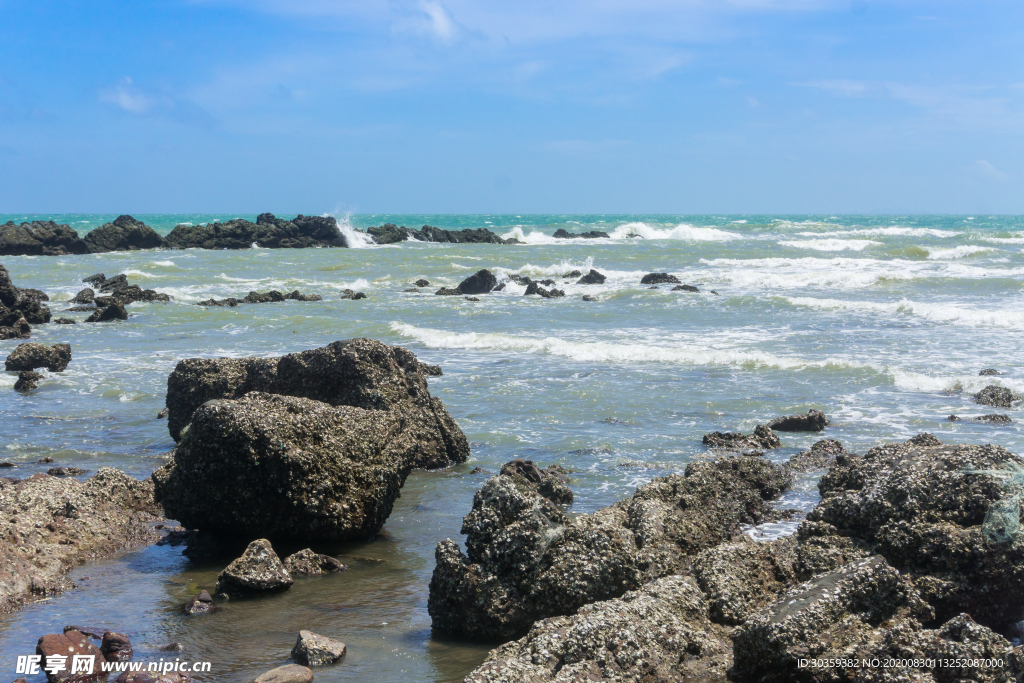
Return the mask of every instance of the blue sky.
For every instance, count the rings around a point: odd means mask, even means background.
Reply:
[[[0,212],[352,212],[937,213],[1024,213],[1024,3],[1016,1],[622,0],[196,0],[55,2],[0,0]]]

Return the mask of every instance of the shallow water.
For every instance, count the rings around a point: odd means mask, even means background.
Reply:
[[[170,304],[132,304],[130,321],[117,324],[36,327],[34,340],[72,343],[74,359],[65,373],[49,375],[35,393],[15,395],[13,373],[0,374],[1,459],[16,462],[15,477],[45,469],[32,463],[45,456],[92,470],[109,464],[143,478],[173,445],[157,412],[163,407],[167,375],[180,358],[198,356],[278,355],[360,335],[407,347],[446,373],[430,380],[431,391],[442,399],[472,442],[471,462],[444,472],[415,472],[379,539],[316,550],[383,559],[382,564],[349,558],[350,572],[300,581],[286,594],[232,603],[215,615],[187,618],[173,610],[201,587],[210,588],[227,559],[193,564],[172,547],[155,547],[76,570],[81,588],[0,619],[0,665],[13,671],[15,655],[32,653],[37,637],[74,622],[127,631],[142,659],[168,657],[152,649],[175,640],[186,645],[182,659],[212,661],[210,680],[235,682],[285,662],[301,627],[339,638],[350,646],[345,663],[317,671],[317,681],[455,681],[481,661],[489,647],[431,637],[425,603],[435,543],[458,533],[475,491],[503,463],[517,456],[574,469],[575,512],[589,512],[630,494],[636,486],[707,456],[699,440],[706,431],[749,429],[773,416],[821,408],[833,419],[826,435],[858,452],[928,430],[946,442],[999,443],[1019,453],[1024,439],[1018,422],[998,426],[946,422],[946,416],[1009,412],[971,404],[969,393],[993,383],[1024,391],[1024,219],[1015,217],[513,216],[342,216],[346,229],[390,222],[451,228],[483,227],[530,242],[527,246],[411,244],[361,249],[164,251],[60,257],[5,257],[16,285],[46,290],[56,317],[89,274],[126,272],[132,282],[175,296]],[[526,298],[515,284],[476,303],[431,294],[486,266],[502,279],[513,273],[557,279],[565,299]],[[323,294],[325,300],[206,309],[191,303],[273,288]],[[643,273],[668,271],[703,291],[693,294],[639,285]],[[812,474],[779,504],[807,510],[817,498]],[[601,287],[560,283],[562,273],[594,267],[609,277]],[[781,462],[823,435],[782,434],[785,446],[768,456]],[[163,234],[180,221],[198,222],[235,216],[139,216]],[[613,240],[554,241],[549,235],[557,229],[609,231]],[[114,216],[61,216],[82,233]],[[365,301],[337,300],[344,287],[367,292]],[[421,276],[432,282],[419,294],[402,292]],[[760,530],[766,538],[793,530],[785,525]],[[1001,370],[1002,377],[978,377],[987,366]],[[19,342],[0,342],[5,356]]]

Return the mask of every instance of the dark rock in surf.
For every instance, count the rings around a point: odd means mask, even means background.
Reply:
[[[671,291],[684,291],[694,293],[699,293],[700,290],[696,287],[691,285],[678,285],[673,287]]]
[[[88,473],[88,470],[73,466],[66,466],[64,467],[55,467],[47,470],[47,474],[51,476],[65,477],[66,476],[81,476]]]
[[[577,233],[573,233],[561,228],[554,232],[552,237],[559,239],[585,239],[610,238],[608,233],[600,231],[590,231]]]
[[[8,356],[5,362],[5,370],[10,371],[30,371],[42,367],[51,372],[61,372],[65,370],[71,360],[71,348],[69,344],[55,344],[50,346],[33,342],[19,344]]]
[[[438,544],[428,606],[434,629],[471,638],[506,639],[523,635],[535,621],[551,616],[571,614],[589,603],[615,598],[652,580],[680,572],[695,554],[731,538],[742,524],[758,524],[778,517],[779,513],[766,502],[777,497],[792,481],[781,468],[763,459],[743,456],[687,465],[685,474],[659,478],[638,489],[634,496],[592,514],[571,518],[538,491],[537,484],[505,474],[492,477],[474,497],[473,511],[464,519],[462,532],[467,535],[465,555],[451,539]]]
[[[97,310],[84,321],[87,322],[106,322],[114,320],[128,320],[128,314],[124,306],[116,302],[106,307]]]
[[[284,294],[276,290],[270,290],[270,291],[259,293],[261,292],[250,291],[241,301],[241,303],[250,303],[248,304],[259,303],[282,302],[285,300]]]
[[[82,279],[82,282],[92,285],[94,287],[99,287],[106,279],[104,273],[98,273],[91,276]]]
[[[429,281],[421,278],[421,279],[416,280],[413,284],[417,287],[426,287],[430,285]]]
[[[249,544],[242,556],[230,563],[218,576],[215,594],[235,597],[264,592],[277,592],[289,589],[294,581],[273,549],[269,541],[265,539],[258,539]]]
[[[580,278],[582,274],[580,270],[573,270],[562,275],[562,277],[566,279],[576,278]]]
[[[26,392],[34,390],[38,387],[38,383],[43,377],[40,373],[33,371],[27,370],[19,372],[19,376],[14,386],[15,391]]]
[[[362,292],[356,292],[350,289],[344,289],[339,298],[343,300],[355,300],[366,299],[367,295]]]
[[[758,424],[752,434],[714,432],[704,435],[702,441],[703,445],[712,449],[733,450],[756,449],[771,449],[781,447],[781,441],[770,427]]]
[[[830,422],[826,415],[820,410],[810,409],[807,414],[787,416],[776,418],[770,421],[768,425],[773,431],[804,432],[821,432]]]
[[[12,220],[0,226],[0,255],[61,255],[89,253],[89,247],[70,226],[49,221],[40,221],[24,222],[17,226]]]
[[[89,288],[86,288],[79,291],[70,301],[70,303],[81,304],[89,304],[94,302],[95,298],[95,293],[93,289]]]
[[[791,457],[784,467],[793,472],[802,472],[828,469],[834,465],[839,454],[853,455],[846,452],[839,441],[832,439],[826,439],[817,442],[811,446],[810,450],[801,452]]]
[[[589,295],[584,295],[582,298],[583,301],[590,302],[594,302],[598,300],[596,297]]]
[[[951,415],[946,419],[951,422],[963,421],[976,423],[991,424],[1008,424],[1012,423],[1012,419],[1008,415],[1002,414],[990,414],[965,418],[958,417],[957,415]]]
[[[165,246],[165,240],[149,226],[128,215],[121,215],[111,223],[107,223],[90,231],[83,239],[84,243],[89,247],[90,252],[97,253],[161,248]]]
[[[449,288],[443,287],[435,292],[435,295],[444,296],[458,296],[462,295],[462,292],[456,288]]]
[[[995,407],[1011,408],[1014,401],[1019,400],[1020,397],[1016,395],[1008,388],[993,385],[989,385],[973,396],[974,402],[983,405],[987,405]]]
[[[276,218],[273,214],[265,213],[258,216],[256,223],[241,219],[196,226],[179,224],[166,236],[167,247],[180,248],[226,249],[249,249],[255,245],[262,248],[348,247],[347,241],[338,228],[336,218],[329,216],[298,216],[290,221]]]
[[[528,284],[523,296],[538,295],[543,298],[556,298],[565,296],[564,290],[560,290],[553,288],[551,290],[547,290],[540,286],[540,282],[533,281]]]
[[[591,269],[588,273],[579,279],[576,284],[603,284],[606,280],[606,276],[599,272],[593,269]]]
[[[213,307],[237,307],[240,302],[236,298],[216,299],[211,298],[207,300],[195,303],[196,306]]]
[[[979,372],[979,376],[997,376],[1002,374],[998,370],[989,368],[990,369],[984,369]]]
[[[476,295],[490,292],[497,284],[497,278],[488,269],[482,269],[462,281],[457,288],[460,293],[467,295]]]
[[[680,284],[680,280],[676,276],[666,273],[650,273],[642,277],[640,284],[645,285],[670,284]]]
[[[382,226],[368,228],[367,232],[377,244],[391,244],[406,241],[410,239],[423,242],[457,243],[517,244],[518,240],[512,239],[507,240],[484,228],[449,231],[426,225],[417,230],[395,225],[390,223]]]
[[[10,322],[10,324],[4,325],[0,325],[0,340],[13,339],[22,339],[31,337],[31,328],[24,316],[20,316],[13,320],[4,320],[4,322]]]

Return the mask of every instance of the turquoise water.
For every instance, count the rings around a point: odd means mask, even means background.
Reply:
[[[300,627],[339,638],[350,646],[346,663],[317,672],[317,681],[455,681],[482,659],[488,648],[433,638],[425,609],[435,542],[454,537],[485,474],[469,474],[477,465],[492,473],[515,456],[572,468],[577,512],[589,512],[630,494],[636,486],[706,456],[700,436],[714,430],[748,430],[774,416],[820,408],[833,419],[827,435],[858,451],[927,431],[948,442],[998,443],[1020,453],[1024,440],[1015,412],[972,405],[969,395],[992,383],[1024,390],[1024,217],[965,216],[339,216],[344,231],[389,222],[456,229],[482,227],[528,242],[524,246],[405,244],[354,249],[207,251],[162,251],[59,257],[6,257],[3,262],[17,285],[46,290],[57,316],[88,274],[126,272],[132,282],[173,295],[172,304],[131,304],[132,319],[116,325],[37,326],[33,339],[73,345],[73,363],[29,396],[13,393],[14,375],[0,374],[1,459],[17,462],[16,477],[38,471],[41,456],[93,470],[106,464],[146,477],[173,445],[157,413],[163,406],[167,375],[181,357],[277,355],[360,335],[407,347],[446,373],[429,382],[472,441],[471,461],[448,471],[413,473],[380,539],[318,550],[383,558],[383,563],[352,561],[352,572],[301,582],[287,594],[231,604],[219,614],[188,620],[172,610],[200,587],[210,588],[223,562],[189,563],[174,548],[156,547],[77,570],[83,588],[0,619],[0,666],[14,668],[14,655],[31,652],[38,636],[81,621],[127,631],[144,659],[167,655],[150,649],[174,640],[186,644],[185,657],[213,661],[214,681],[240,681],[285,661]],[[516,284],[474,302],[431,294],[486,266],[503,279],[513,273],[557,279],[565,299],[525,298]],[[325,300],[204,309],[191,303],[273,288],[322,294]],[[670,272],[702,289],[698,295],[638,283],[647,272]],[[136,215],[164,234],[179,222],[199,223],[235,215]],[[609,277],[603,286],[562,285],[561,274],[593,267]],[[816,496],[814,476],[803,479],[782,504],[809,510]],[[997,426],[945,421],[949,413],[968,416],[1007,411],[1016,422]],[[768,456],[781,461],[821,437],[809,434],[782,434],[784,447]],[[608,231],[615,239],[562,241],[549,236],[558,228]],[[53,216],[84,233],[114,215]],[[338,300],[345,287],[366,292],[365,301]],[[432,283],[420,293],[402,292],[420,277]],[[1,215],[16,222],[51,216]],[[4,341],[0,353],[6,355],[18,342]],[[978,377],[989,366],[1003,375]]]

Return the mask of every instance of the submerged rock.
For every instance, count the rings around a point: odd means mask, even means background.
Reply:
[[[998,370],[989,368],[990,369],[984,369],[979,372],[979,376],[997,376],[1002,374]]]
[[[757,425],[753,433],[749,435],[737,433],[712,432],[703,436],[702,441],[703,445],[711,449],[732,450],[759,449],[771,449],[781,447],[781,441],[770,427],[765,425]]]
[[[297,663],[309,666],[321,666],[334,663],[344,658],[347,650],[346,645],[340,641],[305,630],[301,630],[291,654]]]
[[[182,608],[186,614],[199,614],[212,612],[218,609],[209,593],[205,590],[202,590],[190,599]]]
[[[503,474],[491,478],[475,496],[473,510],[464,520],[462,531],[466,536],[466,555],[450,539],[438,544],[428,606],[434,629],[471,638],[506,639],[522,636],[539,618],[573,613],[583,605],[620,596],[649,581],[680,571],[693,555],[731,538],[742,524],[757,524],[779,516],[766,502],[778,496],[790,482],[784,470],[760,458],[738,457],[688,465],[684,476],[674,475],[657,479],[638,489],[634,496],[592,514],[571,518],[538,491],[537,484]]]
[[[787,416],[776,418],[770,421],[768,425],[773,431],[806,432],[821,432],[830,422],[826,415],[822,411],[814,409],[810,409],[807,414]]]
[[[732,661],[727,630],[709,622],[707,602],[692,578],[676,575],[659,579],[621,597],[584,606],[571,616],[558,616],[537,621],[523,638],[492,650],[486,661],[466,677],[465,683],[555,683],[561,681],[614,681],[622,683],[654,683],[696,680],[707,681],[722,680]]]
[[[344,289],[339,298],[343,300],[358,300],[367,298],[366,294],[362,292],[356,292],[350,289]]]
[[[153,501],[151,484],[147,481],[138,481],[116,470],[102,467],[96,475],[83,482],[70,478],[59,478],[40,473],[19,481],[0,480],[0,537],[10,541],[0,544],[0,612],[12,611],[26,601],[56,594],[73,586],[66,573],[78,564],[155,541],[160,536],[148,523],[159,518],[159,508]]]
[[[303,666],[296,664],[288,664],[268,671],[255,678],[251,683],[311,683],[314,679],[311,670]]]
[[[249,544],[242,556],[230,563],[218,576],[215,594],[234,597],[262,592],[275,592],[289,589],[294,581],[273,549],[269,541],[265,539],[258,539]]]
[[[8,356],[5,362],[5,370],[10,371],[31,371],[41,367],[45,368],[51,372],[61,372],[65,370],[71,360],[71,348],[69,344],[55,344],[50,346],[33,342],[19,344]]]
[[[669,284],[680,284],[680,280],[676,276],[666,273],[650,273],[643,276],[639,284],[646,285]]]
[[[325,347],[287,355],[281,358],[191,359],[181,360],[168,378],[168,426],[171,436],[176,440],[196,409],[209,399],[233,399],[254,391],[307,398],[337,406],[352,406],[367,409],[399,412],[410,438],[418,442],[413,466],[435,468],[466,461],[469,454],[468,440],[438,398],[431,397],[425,376],[440,372],[440,368],[423,364],[409,350],[368,339],[336,341]]]
[[[128,215],[121,215],[111,223],[107,223],[90,231],[83,239],[91,252],[96,253],[160,248],[165,246],[165,240],[149,226]]]
[[[293,576],[310,576],[346,570],[349,568],[338,560],[330,556],[316,553],[310,549],[306,548],[286,558],[283,563],[289,574]]]

